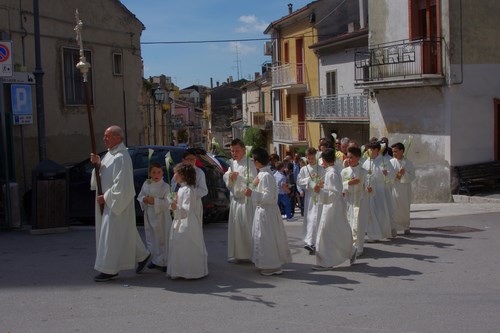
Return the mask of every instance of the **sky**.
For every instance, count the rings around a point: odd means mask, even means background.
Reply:
[[[144,63],[144,78],[163,74],[171,77],[174,84],[182,89],[194,84],[210,86],[210,78],[213,78],[213,84],[225,82],[230,75],[235,80],[241,79],[254,80],[254,72],[260,72],[262,63],[271,60],[270,56],[264,56],[264,40],[219,43],[212,41],[225,40],[238,40],[271,37],[263,33],[270,23],[288,15],[288,3],[292,3],[294,11],[307,5],[313,0],[192,0],[188,1],[168,0],[124,0],[120,1],[146,26],[141,37],[141,50]],[[153,42],[188,42],[191,41],[211,41],[206,43],[156,44],[143,44]]]

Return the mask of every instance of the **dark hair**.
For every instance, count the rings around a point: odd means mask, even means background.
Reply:
[[[310,147],[306,149],[306,155],[314,155],[318,152],[317,151],[314,147]]]
[[[252,156],[254,160],[262,164],[263,165],[267,165],[269,162],[269,156],[266,150],[262,148],[258,147],[257,147],[252,150]]]
[[[196,149],[192,148],[190,148],[186,149],[183,153],[183,158],[184,160],[187,156],[192,155],[197,156]]]
[[[391,146],[391,148],[396,148],[400,150],[405,151],[405,147],[404,144],[403,144],[399,142],[396,143]]]
[[[149,171],[153,170],[151,169],[154,168],[158,168],[163,170],[162,167],[162,165],[160,163],[156,162],[151,162],[150,166],[149,167]]]
[[[269,155],[269,159],[272,160],[270,159],[277,161],[280,159],[279,155],[275,153],[273,153]]]
[[[179,163],[174,168],[174,172],[178,174],[185,181],[187,185],[191,186],[195,186],[196,184],[196,172],[193,166],[189,164],[185,164]]]
[[[285,165],[284,164],[283,162],[278,162],[275,166],[276,170],[280,171],[281,170],[283,169]]]
[[[231,141],[231,146],[235,146],[237,145],[244,149],[246,148],[244,143],[241,139],[237,138]]]
[[[321,155],[322,159],[328,163],[334,163],[335,161],[336,156],[335,154],[335,150],[331,148],[328,148],[324,150]]]
[[[370,143],[366,146],[370,149],[379,149],[379,150],[381,149],[381,145],[380,142],[376,141],[370,141]]]
[[[360,157],[361,157],[361,149],[357,147],[349,147],[347,150],[349,154],[350,152],[353,156]]]

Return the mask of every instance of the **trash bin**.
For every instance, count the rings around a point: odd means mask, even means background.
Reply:
[[[69,176],[66,168],[50,160],[44,160],[32,170],[32,214],[33,218],[32,229],[32,233],[43,233],[64,232],[69,230],[68,218],[69,206]]]

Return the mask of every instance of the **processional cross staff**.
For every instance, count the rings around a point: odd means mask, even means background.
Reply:
[[[90,97],[90,90],[87,75],[91,66],[86,60],[84,54],[82,38],[81,34],[83,23],[80,19],[78,9],[76,9],[75,17],[76,21],[76,25],[74,29],[76,33],[76,39],[79,45],[79,51],[80,59],[76,66],[82,75],[83,79],[83,87],[86,104],[89,125],[91,144],[91,150],[93,154],[97,154],[96,150],[96,146],[94,130]],[[98,195],[102,195],[103,193],[101,184],[101,180],[99,172],[99,165],[94,165],[96,182],[97,186]],[[100,203],[100,210],[102,215],[104,209],[104,205]]]

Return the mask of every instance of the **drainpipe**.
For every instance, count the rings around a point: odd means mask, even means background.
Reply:
[[[360,25],[360,29],[364,29],[365,27],[365,15],[364,0],[359,0],[359,13]]]

